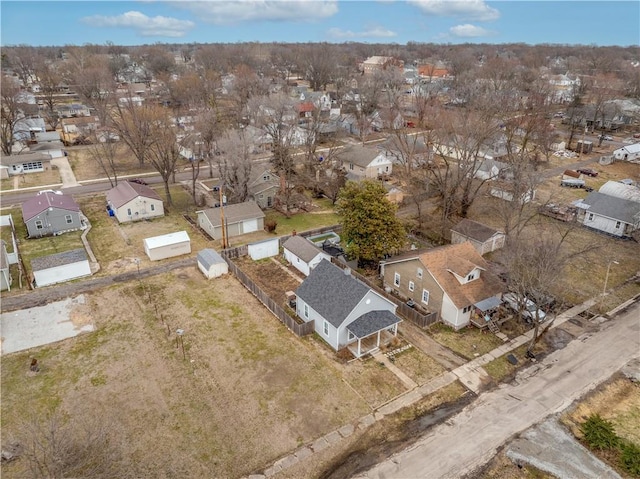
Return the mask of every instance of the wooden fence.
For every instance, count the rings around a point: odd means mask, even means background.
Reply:
[[[230,272],[235,275],[242,284],[277,318],[290,330],[296,335],[301,337],[310,334],[314,332],[314,321],[310,321],[305,323],[300,324],[293,318],[278,304],[253,281],[233,262],[231,258],[237,258],[243,247],[246,255],[246,246],[236,248],[223,250],[222,255],[228,264]]]
[[[439,318],[437,312],[432,312],[425,315],[415,309],[410,307],[404,302],[398,298],[388,293],[381,288],[374,284],[367,278],[356,271],[351,270],[351,274],[383,297],[396,304],[397,308],[396,312],[402,317],[423,328],[424,328],[438,322]],[[332,258],[332,262],[336,265],[344,269],[348,267],[348,266]]]

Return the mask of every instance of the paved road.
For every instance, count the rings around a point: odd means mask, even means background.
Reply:
[[[163,273],[188,266],[196,265],[195,256],[139,270],[139,274],[135,271],[109,276],[98,277],[77,282],[51,286],[38,289],[14,296],[3,295],[0,308],[3,313],[47,304],[54,301],[58,301],[69,297],[93,291],[107,286]]]
[[[490,460],[495,454],[497,449],[514,435],[541,421],[548,416],[566,409],[571,403],[608,378],[631,359],[640,357],[640,302],[636,302],[613,319],[602,324],[598,332],[585,335],[569,343],[566,348],[553,353],[537,364],[521,372],[513,383],[482,395],[460,413],[432,430],[411,447],[391,457],[359,477],[372,479],[407,478],[459,478],[475,470]]]

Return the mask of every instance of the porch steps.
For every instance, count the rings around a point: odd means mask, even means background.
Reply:
[[[500,330],[497,324],[492,320],[491,320],[487,322],[488,329],[494,334],[498,334],[500,331]]]

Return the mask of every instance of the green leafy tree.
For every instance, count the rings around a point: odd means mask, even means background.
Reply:
[[[356,257],[359,261],[368,260],[378,260],[386,254],[403,246],[406,236],[403,226],[396,216],[397,207],[385,197],[386,192],[383,186],[378,182],[369,180],[358,183],[350,181],[342,189],[337,200],[337,212],[343,217],[342,230],[342,237],[346,245],[347,252]]]

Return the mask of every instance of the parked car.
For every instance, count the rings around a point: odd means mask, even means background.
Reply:
[[[613,141],[613,137],[609,135],[603,135],[603,140],[609,141]]]
[[[532,322],[537,317],[540,323],[546,321],[546,313],[531,300],[525,297],[521,301],[515,293],[508,293],[503,296],[503,302],[515,312],[520,312],[520,308],[522,307],[522,317],[528,322]]]
[[[135,183],[137,183],[138,184],[147,186],[148,184],[147,182],[140,178],[135,178],[128,181]]]
[[[592,177],[596,177],[598,176],[598,172],[592,169],[588,168],[580,168],[576,170],[579,173]]]

